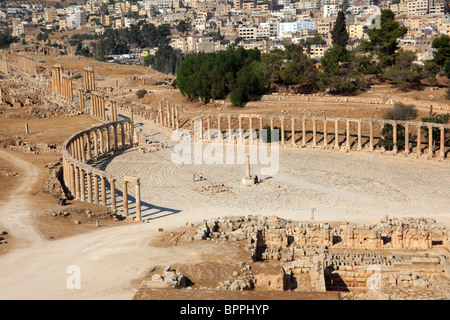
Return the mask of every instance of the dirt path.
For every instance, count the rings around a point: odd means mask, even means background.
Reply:
[[[0,202],[0,218],[2,227],[9,231],[18,239],[21,241],[16,243],[21,247],[28,247],[32,242],[35,246],[43,240],[30,223],[31,212],[33,205],[29,199],[33,186],[38,181],[39,175],[39,169],[31,163],[24,160],[14,155],[13,153],[2,150],[0,150],[0,157],[5,160],[13,164],[21,169],[20,183],[14,190],[10,191],[8,198],[4,201]]]

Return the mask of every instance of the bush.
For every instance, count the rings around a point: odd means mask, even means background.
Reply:
[[[450,87],[448,87],[444,95],[444,97],[448,100],[450,100]]]
[[[408,105],[398,102],[390,109],[384,114],[384,119],[393,120],[414,120],[417,116],[417,111],[415,105]],[[380,140],[380,145],[386,148],[386,150],[392,150],[394,145],[393,140],[393,126],[387,123],[382,129],[381,134],[384,138]],[[405,145],[405,130],[403,126],[397,126],[397,144],[398,150],[402,150]]]
[[[136,96],[140,99],[144,97],[147,93],[147,90],[143,89],[141,89],[136,92]]]
[[[393,120],[412,120],[416,118],[417,116],[417,111],[415,105],[410,105],[404,104],[400,102],[396,102],[395,105],[384,114],[384,119]]]

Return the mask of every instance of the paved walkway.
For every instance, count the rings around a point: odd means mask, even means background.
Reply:
[[[256,174],[267,182],[254,187],[243,187],[240,180],[245,176],[245,164],[175,164],[172,160],[172,150],[163,148],[156,152],[144,154],[130,150],[116,157],[103,166],[106,172],[116,177],[127,175],[140,177],[142,185],[143,219],[154,219],[173,214],[182,215],[183,211],[209,212],[211,217],[232,214],[275,214],[294,219],[310,219],[311,209],[316,208],[315,217],[319,220],[362,220],[376,222],[385,214],[392,216],[426,216],[433,217],[440,222],[450,222],[450,169],[448,164],[427,162],[420,159],[410,159],[377,154],[356,153],[343,154],[333,151],[298,149],[280,149],[279,170],[275,175],[267,176],[260,174],[260,169],[268,166],[260,164],[252,165],[252,174]],[[136,130],[142,130],[148,139],[159,143],[169,141],[169,147],[177,143],[169,140],[169,132],[157,127],[149,122],[143,122],[135,117]],[[230,188],[231,192],[209,194],[197,191],[201,186],[222,184]],[[202,173],[208,180],[193,182],[193,173]]]

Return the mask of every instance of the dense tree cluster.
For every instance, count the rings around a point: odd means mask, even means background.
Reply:
[[[161,45],[158,49],[154,55],[149,55],[144,58],[144,66],[150,66],[154,69],[160,72],[168,74],[175,74],[184,57],[183,53],[179,49],[174,49],[169,45]]]
[[[176,84],[182,94],[192,100],[199,99],[206,103],[212,100],[225,98],[228,96],[234,106],[242,106],[243,103],[250,100],[252,95],[262,94],[265,86],[265,78],[262,73],[258,68],[261,58],[261,54],[258,49],[246,50],[239,46],[237,49],[233,48],[227,51],[221,51],[217,53],[199,53],[195,55],[186,57],[180,65],[177,71],[177,75]]]
[[[0,32],[0,49],[5,49],[9,47],[11,43],[18,42],[19,42],[20,39],[17,37],[13,37],[10,32],[9,30],[4,30],[6,31]]]
[[[96,60],[104,61],[106,55],[116,55],[129,53],[131,48],[142,48],[162,46],[169,43],[170,27],[167,23],[157,26],[149,23],[131,25],[129,28],[117,29],[107,28],[102,35],[75,35],[68,41],[72,46],[80,43],[85,40],[98,40],[92,42],[89,54],[93,56]],[[77,54],[88,55],[87,52],[80,49]]]

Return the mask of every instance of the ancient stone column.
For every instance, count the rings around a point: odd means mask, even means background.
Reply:
[[[325,149],[328,147],[327,132],[327,120],[325,119],[324,118],[323,123],[324,129],[323,127],[324,133],[324,140],[323,145]]]
[[[134,136],[134,123],[132,120],[129,124],[129,128],[130,142],[130,147],[133,147],[134,143],[133,144]]]
[[[179,106],[177,105],[175,110],[176,114],[175,116],[176,118],[176,129],[179,129]]]
[[[294,146],[295,144],[295,118],[291,118],[291,145]]]
[[[369,123],[369,150],[372,151],[374,150],[373,135],[373,123],[371,120]]]
[[[110,138],[109,125],[105,127],[106,135],[106,152],[109,152],[111,149],[110,142]]]
[[[92,188],[92,173],[90,172],[88,172],[87,175],[88,198],[88,202],[91,203],[92,203],[93,199]]]
[[[311,145],[316,146],[317,144],[316,129],[316,119],[314,119],[312,120],[313,132],[313,144]]]
[[[124,217],[128,217],[128,198],[127,183],[128,182],[124,181],[122,191],[123,189],[123,215]]]
[[[407,156],[410,152],[409,145],[409,125],[404,125],[405,131],[405,154],[407,154]]]
[[[139,179],[135,186],[135,190],[136,208],[136,221],[141,221],[141,195],[140,186],[140,182]]]
[[[116,208],[117,210],[116,203],[116,196],[115,185],[116,179],[113,179],[113,177],[110,181],[111,195],[111,207],[114,213],[116,213]]]
[[[242,143],[243,134],[242,133],[242,120],[241,116],[238,117],[239,133],[239,142]]]
[[[166,101],[166,112],[167,120],[166,118],[167,123],[167,127],[171,128],[169,127],[171,127],[170,118],[170,106],[169,101]]]
[[[219,138],[221,134],[222,134],[221,127],[221,117],[219,114],[217,117],[217,129],[219,133]]]
[[[124,122],[120,123],[121,131],[121,148],[124,148],[125,146],[125,138],[124,123],[122,123]]]
[[[421,126],[419,125],[417,125],[417,149],[416,151],[419,156],[421,155]]]
[[[164,125],[162,105],[162,101],[159,101],[159,125],[163,125],[162,126]]]
[[[361,127],[362,123],[361,120],[358,120],[358,128],[357,126],[358,134],[358,141],[357,150],[360,151],[362,150],[362,140]]]
[[[445,131],[444,127],[440,127],[440,158],[443,159],[445,158]]]
[[[433,155],[433,139],[432,130],[432,126],[428,126],[428,134],[429,138],[428,145],[428,154],[431,158]]]
[[[227,117],[228,123],[228,131],[230,132],[232,128],[231,125],[231,116],[229,116]]]
[[[250,172],[250,168],[249,155],[246,155],[246,177],[248,180],[251,176]]]
[[[175,107],[173,103],[171,106],[171,122],[172,126],[170,126],[174,129],[176,127],[175,124]]]
[[[113,127],[114,145],[114,149],[117,150],[118,148],[117,130],[117,124],[114,124]]]
[[[80,169],[80,200],[84,202],[85,200],[85,173],[84,169]]]
[[[380,124],[380,139],[381,137],[380,141],[380,143],[382,139],[383,141],[385,137],[382,133],[383,129],[385,125],[385,124],[386,123],[382,122]],[[381,153],[385,152],[385,148],[382,144],[381,147]]]
[[[306,146],[306,119],[304,118],[302,118],[302,146]]]
[[[92,157],[91,146],[91,133],[89,130],[87,133],[87,143],[86,150],[87,148],[86,153],[86,160],[88,160]]]
[[[97,158],[99,156],[98,143],[98,134],[97,129],[95,129],[93,130],[94,136],[93,142],[94,144],[94,153]]]
[[[99,128],[100,147],[99,150],[100,154],[103,154],[104,152],[104,141],[103,128]]]
[[[274,120],[272,116],[270,119],[270,123],[271,135],[274,129]]]
[[[69,100],[72,101],[73,101],[73,90],[72,81],[73,80],[69,79],[69,89],[68,87],[69,93]]]
[[[75,187],[76,199],[79,200],[80,198],[80,181],[79,168],[77,167],[75,167]]]
[[[94,183],[94,203],[99,204],[99,185],[98,180],[99,176],[95,174],[93,175]]]
[[[284,118],[280,118],[281,135],[281,144],[284,145],[285,141],[285,137],[284,122]]]
[[[75,168],[73,164],[70,164],[70,190],[72,195],[74,195],[76,193],[75,176]]]
[[[107,205],[106,186],[106,178],[103,176],[101,176],[101,184],[102,200],[102,204],[106,206]]]
[[[84,90],[88,90],[87,81],[87,71],[88,70],[84,69],[83,78],[83,84]]]
[[[338,124],[339,126],[339,120],[336,119],[335,122],[335,143],[334,147],[335,149],[339,149],[339,129]]]
[[[395,123],[391,126],[393,126],[393,152],[395,155],[398,151],[397,140],[397,123]]]
[[[346,125],[346,146],[347,150],[350,150],[350,122],[351,121],[347,120]]]
[[[207,137],[208,141],[211,141],[211,131],[210,133],[211,127],[211,120],[209,116],[207,118],[207,131],[208,129]]]

